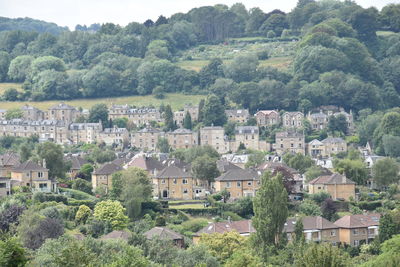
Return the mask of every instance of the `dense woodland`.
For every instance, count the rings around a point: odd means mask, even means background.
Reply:
[[[227,99],[252,111],[259,109],[278,109],[307,111],[311,108],[326,104],[339,105],[348,110],[358,111],[368,107],[374,110],[385,109],[399,105],[400,82],[398,73],[400,65],[400,35],[396,33],[400,28],[396,14],[400,14],[400,5],[388,5],[380,11],[374,8],[365,9],[353,2],[301,0],[289,14],[276,10],[266,13],[258,8],[247,9],[241,3],[230,6],[220,5],[195,8],[186,13],[175,14],[168,18],[161,16],[154,22],[148,19],[144,24],[133,22],[124,27],[110,23],[87,26],[78,25],[74,31],[60,28],[53,29],[53,24],[27,19],[2,19],[0,26],[0,75],[0,82],[23,82],[23,92],[8,89],[2,97],[6,100],[38,100],[86,98],[133,95],[162,94],[170,92],[195,93],[214,93],[223,100]],[[299,39],[291,67],[287,70],[280,70],[269,67],[259,67],[259,60],[269,58],[268,50],[261,53],[239,53],[231,62],[225,63],[216,58],[198,72],[183,69],[174,64],[182,55],[185,50],[195,46],[228,42],[235,37],[265,37],[264,41],[280,42]],[[378,30],[393,31],[393,34],[376,36]]]

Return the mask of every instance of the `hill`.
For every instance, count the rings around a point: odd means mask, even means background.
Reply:
[[[46,22],[47,21],[38,20],[30,18],[19,18],[11,19],[13,18],[0,17],[0,31],[13,31],[17,30],[26,31],[30,31],[42,33],[60,34],[61,33],[69,30],[68,27],[61,27],[54,23]]]

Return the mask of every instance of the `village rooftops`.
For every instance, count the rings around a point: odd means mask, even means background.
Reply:
[[[113,128],[105,128],[103,131],[103,133],[107,134],[116,133],[128,133],[128,130],[125,128],[111,127]]]
[[[320,216],[307,216],[303,218],[302,217],[303,228],[305,231],[310,230],[316,230],[333,229],[338,228],[338,226],[331,222]],[[284,226],[284,232],[289,232],[287,233],[293,232],[295,231],[296,219],[297,218],[289,218],[286,222]]]
[[[18,172],[33,171],[47,171],[49,170],[32,161],[27,161],[18,165],[14,168],[13,169],[14,172]]]
[[[170,165],[163,169],[156,177],[157,178],[190,178],[193,176],[189,173],[188,173],[174,165]]]
[[[229,116],[249,116],[249,111],[246,109],[227,109],[229,110],[225,110],[225,113]]]
[[[183,128],[180,128],[175,130],[171,133],[176,134],[192,134],[193,132],[191,130]]]
[[[335,174],[324,176],[320,176],[317,178],[309,182],[309,184],[355,184],[355,182],[338,173],[333,173]]]
[[[0,125],[11,125],[30,126],[65,126],[67,125],[66,122],[65,122],[61,120],[39,120],[35,121],[20,119],[14,119],[10,120],[4,120],[0,121]]]
[[[278,139],[279,138],[304,138],[304,134],[300,132],[292,131],[285,131],[281,132],[277,132],[276,134],[276,138]]]
[[[374,214],[363,215],[365,214],[347,215],[335,221],[335,225],[336,225],[340,228],[349,228],[347,229],[354,228],[358,228],[375,226],[379,226],[379,222],[381,215],[378,213],[372,213]]]
[[[230,162],[225,159],[219,159],[221,160],[217,160],[217,162],[216,162],[218,170],[222,173],[226,172],[233,169],[241,169],[240,167]]]
[[[114,163],[106,163],[100,168],[96,170],[95,170],[93,174],[98,175],[110,175],[116,172],[123,170],[123,168],[121,166]]]
[[[103,128],[100,122],[96,123],[73,123],[70,125],[70,129],[73,130],[81,130],[94,128],[99,129]]]
[[[268,170],[272,172],[276,170],[276,169],[283,168],[293,174],[299,173],[299,171],[288,166],[285,163],[277,162],[266,161],[257,167],[258,170],[264,171]]]
[[[83,165],[89,163],[88,161],[83,158],[79,156],[66,155],[68,156],[64,157],[64,161],[70,161],[71,163],[71,169],[79,170]]]
[[[217,178],[216,177],[215,181],[230,181],[257,180],[259,179],[259,174],[254,170],[247,169],[245,170],[240,168],[238,169],[234,169],[228,170],[228,171]]]
[[[105,235],[100,238],[102,240],[117,239],[121,239],[127,241],[128,241],[131,236],[131,233],[126,231],[121,231],[115,230]]]
[[[275,110],[259,110],[256,114],[260,113],[266,115],[274,114],[278,114],[279,113]]]
[[[157,170],[161,170],[164,168],[163,164],[159,161],[151,157],[148,157],[142,154],[138,154],[133,157],[129,163],[127,163],[127,167],[137,167],[147,171]]]

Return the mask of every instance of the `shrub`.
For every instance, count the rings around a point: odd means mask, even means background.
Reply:
[[[78,224],[85,224],[87,220],[91,214],[91,210],[88,206],[84,205],[81,205],[76,213],[75,218],[75,222]]]
[[[73,206],[78,206],[85,205],[92,209],[94,209],[95,206],[97,202],[96,200],[83,200],[69,199],[68,201],[68,205]]]
[[[65,196],[56,194],[52,194],[40,192],[37,192],[33,194],[33,201],[36,202],[41,202],[39,203],[51,201],[60,202],[67,204],[68,202],[67,198]]]
[[[183,232],[184,231],[196,232],[200,230],[206,226],[207,226],[208,222],[206,219],[198,218],[197,219],[193,219],[182,223]]]

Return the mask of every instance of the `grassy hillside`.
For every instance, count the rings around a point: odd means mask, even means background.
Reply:
[[[22,84],[20,83],[0,83],[0,95],[2,95],[6,89],[13,88],[19,91],[23,91],[22,86]]]
[[[178,110],[182,108],[186,104],[197,104],[202,99],[206,96],[197,95],[169,94],[168,93],[164,99],[157,99],[152,96],[130,96],[110,98],[92,99],[82,99],[66,101],[62,101],[68,104],[76,107],[80,107],[88,109],[95,104],[100,103],[104,103],[108,105],[115,104],[129,104],[137,106],[147,106],[151,105],[158,106],[162,103],[166,104],[170,104],[173,110]],[[55,104],[61,102],[56,100],[54,101],[32,102],[28,101],[22,102],[12,102],[0,101],[0,109],[6,109],[17,108],[27,104],[34,106],[40,109],[45,110]],[[2,88],[4,84],[0,84],[0,88]]]
[[[222,59],[225,63],[229,63],[237,54],[249,52],[254,53],[263,52],[267,52],[270,58],[266,60],[260,60],[260,66],[268,66],[275,67],[279,69],[284,69],[288,68],[292,61],[294,55],[297,42],[263,42],[264,39],[260,37],[256,37],[249,39],[250,38],[243,39],[245,38],[232,39],[228,42],[216,45],[203,45],[184,51],[181,57],[182,59],[175,64],[185,69],[199,71],[204,66],[208,64],[210,60],[217,57]]]

